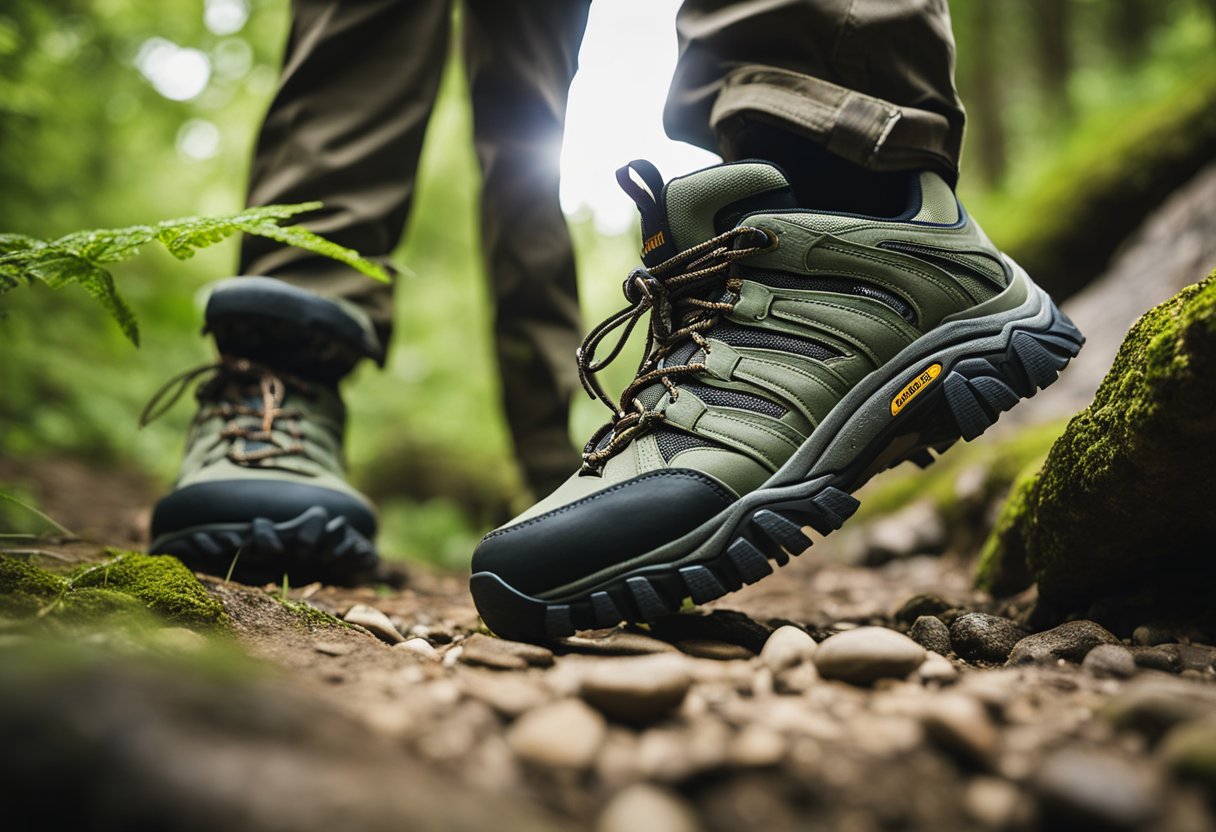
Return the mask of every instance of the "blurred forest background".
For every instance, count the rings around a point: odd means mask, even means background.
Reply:
[[[288,0],[6,0],[0,8],[0,230],[48,238],[83,228],[117,226],[185,215],[236,211],[243,203],[245,174],[255,133],[274,88],[288,20]],[[525,501],[498,405],[484,273],[478,255],[476,163],[471,149],[469,108],[459,61],[452,60],[423,153],[417,202],[396,262],[409,271],[398,291],[398,337],[385,373],[365,366],[347,388],[352,479],[378,501],[382,511],[382,552],[463,568],[478,536]],[[1211,0],[952,0],[960,87],[970,115],[961,196],[997,244],[1010,249],[1070,217],[1039,209],[1053,192],[1085,189],[1097,175],[1135,178],[1136,169],[1101,170],[1122,137],[1166,119],[1216,80],[1216,3]],[[0,300],[0,458],[32,460],[72,457],[96,466],[136,471],[165,488],[175,473],[191,408],[185,404],[141,432],[136,418],[145,401],[170,375],[210,359],[209,345],[200,337],[200,292],[207,282],[231,274],[237,257],[233,241],[182,264],[157,249],[116,270],[116,279],[140,318],[145,346],[134,350],[100,308],[81,292],[20,289]],[[620,279],[636,260],[637,232],[609,233],[585,205],[570,217],[577,245],[585,321],[590,325],[618,307]],[[590,401],[579,398],[571,429],[578,445],[605,416]],[[0,481],[0,490],[28,499],[27,483]],[[608,387],[625,383],[629,361],[617,362]],[[0,525],[18,525],[17,515],[0,512]],[[165,61],[188,71],[165,74]]]

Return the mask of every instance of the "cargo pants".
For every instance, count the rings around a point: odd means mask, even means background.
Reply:
[[[732,158],[760,153],[741,139],[758,125],[775,125],[847,164],[876,172],[932,168],[955,180],[964,116],[953,82],[954,47],[946,0],[685,0],[676,22],[680,53],[663,120],[669,135]],[[505,413],[525,479],[539,497],[556,487],[578,463],[567,428],[570,397],[578,387],[573,356],[581,335],[573,247],[558,201],[558,158],[568,93],[591,0],[462,0],[460,33],[472,104],[474,140],[483,180],[481,215],[483,248],[495,311],[494,330]],[[293,17],[280,83],[259,135],[248,195],[250,205],[322,200],[327,206],[305,225],[386,265],[402,234],[411,206],[419,155],[449,48],[453,0],[293,0]],[[257,238],[244,239],[240,273],[276,276],[326,296],[344,297],[366,308],[387,346],[392,320],[392,290],[333,262]]]

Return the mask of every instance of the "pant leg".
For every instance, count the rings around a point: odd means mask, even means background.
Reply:
[[[414,189],[415,175],[427,122],[435,101],[449,43],[452,0],[360,0],[346,3],[329,0],[293,0],[293,17],[280,84],[258,138],[248,194],[249,205],[322,200],[326,208],[302,220],[307,227],[386,265],[402,234]],[[392,289],[331,260],[256,237],[246,237],[241,248],[241,273],[275,276],[327,296],[348,299],[367,310],[385,347],[392,324]]]
[[[954,86],[954,43],[946,0],[685,0],[676,19],[681,53],[664,117],[668,135],[733,157],[735,138],[753,122],[770,123],[810,139],[838,157],[872,172],[933,169],[955,181],[965,116]]]
[[[574,470],[578,459],[569,437],[569,402],[578,385],[574,357],[581,335],[574,256],[569,232],[559,204],[559,157],[569,86],[577,67],[577,55],[589,11],[589,0],[466,0],[462,19],[464,48],[472,99],[475,145],[483,176],[481,211],[483,249],[495,307],[494,331],[505,411],[519,460],[530,487],[540,497],[550,492]]]

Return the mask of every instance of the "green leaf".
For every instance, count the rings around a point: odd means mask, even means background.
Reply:
[[[383,267],[363,257],[353,250],[337,244],[299,225],[289,226],[280,226],[271,222],[259,221],[251,223],[240,223],[240,229],[245,233],[268,238],[318,254],[348,265],[374,280],[386,283],[391,281],[390,275]]]

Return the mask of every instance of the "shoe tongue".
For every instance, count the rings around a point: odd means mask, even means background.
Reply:
[[[634,160],[617,171],[617,181],[639,208],[643,241],[642,260],[647,267],[652,267],[687,249],[734,227],[742,216],[755,211],[797,207],[793,191],[783,173],[776,166],[760,161],[735,162],[714,166],[664,183],[658,169],[646,160]],[[642,184],[634,179],[635,173]]]

